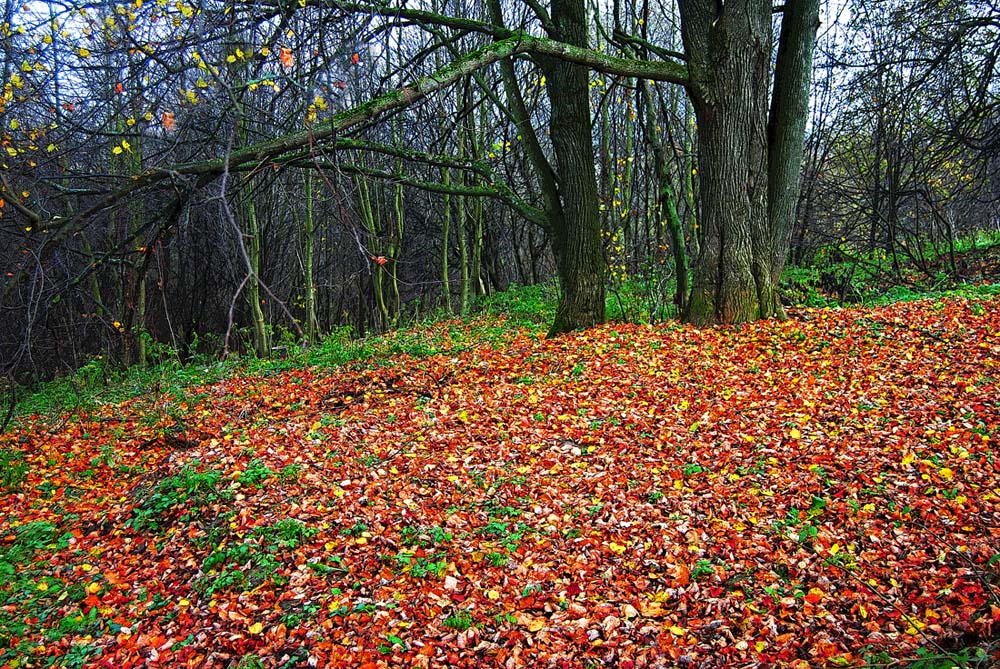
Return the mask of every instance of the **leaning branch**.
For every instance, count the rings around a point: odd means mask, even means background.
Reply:
[[[489,44],[410,84],[384,94],[368,102],[343,111],[310,128],[237,150],[225,157],[148,170],[132,178],[124,188],[104,196],[87,209],[70,218],[49,226],[51,235],[42,249],[43,253],[79,230],[85,224],[129,195],[163,182],[185,181],[189,177],[195,177],[200,181],[248,166],[258,167],[290,157],[297,157],[303,148],[326,142],[387,112],[407,107],[467,76],[506,58],[522,54],[538,54],[573,62],[604,73],[681,84],[687,84],[687,68],[681,64],[614,57],[591,50],[540,37],[518,33]],[[16,282],[10,281],[4,297]]]

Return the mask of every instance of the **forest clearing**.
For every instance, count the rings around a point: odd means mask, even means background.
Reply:
[[[922,659],[922,666],[992,666],[1000,617],[1000,491],[998,483],[1000,320],[995,296],[934,298],[867,309],[796,309],[790,321],[712,328],[612,324],[551,340],[492,315],[412,330],[388,341],[410,342],[393,354],[348,360],[341,368],[281,366],[173,391],[162,387],[128,400],[89,404],[66,416],[35,415],[1,437],[0,453],[23,453],[23,475],[5,495],[0,530],[0,666],[287,667],[381,666],[860,667]]]

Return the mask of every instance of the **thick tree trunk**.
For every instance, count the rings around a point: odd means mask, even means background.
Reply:
[[[818,12],[817,0],[785,4],[773,103],[768,107],[772,41],[771,4],[766,0],[731,0],[723,4],[705,0],[681,0],[682,31],[689,62],[689,89],[698,122],[699,191],[704,238],[694,271],[692,295],[684,318],[695,324],[736,323],[783,315],[776,289],[788,248],[788,237],[798,192],[798,178],[808,101],[808,85]]]
[[[738,323],[770,316],[773,312],[774,291],[770,270],[770,236],[767,221],[767,152],[766,125],[771,43],[770,3],[763,0],[729,2],[717,13],[715,4],[687,0],[680,3],[691,78],[690,90],[698,123],[700,192],[704,238],[693,276],[693,288],[685,319],[697,324]]]
[[[543,64],[549,83],[547,88],[551,105],[551,137],[555,153],[560,213],[552,223],[551,241],[560,281],[561,293],[554,321],[549,332],[551,336],[605,322],[605,264],[602,252],[598,194],[592,139],[592,125],[589,100],[589,74],[586,68],[561,60],[544,59]],[[582,0],[552,0],[552,20],[559,39],[575,46],[586,47],[588,34],[585,8]]]

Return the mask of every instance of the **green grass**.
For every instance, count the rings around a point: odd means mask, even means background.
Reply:
[[[73,373],[36,386],[32,392],[20,392],[14,422],[32,415],[59,416],[105,404],[140,398],[149,400],[151,418],[159,418],[198,398],[193,389],[237,374],[245,376],[266,376],[310,366],[328,369],[358,365],[389,365],[403,355],[419,358],[441,354],[448,355],[482,345],[504,346],[518,332],[526,330],[540,337],[553,319],[559,292],[553,281],[538,285],[519,287],[479,299],[471,315],[446,318],[442,311],[385,334],[356,339],[348,326],[337,327],[318,344],[304,349],[289,336],[281,338],[285,354],[282,358],[232,357],[223,362],[203,353],[193,354],[185,365],[169,347],[152,342],[153,366],[117,369],[104,358],[95,357]],[[788,267],[782,278],[782,294],[795,305],[813,307],[840,306],[837,300],[819,290],[823,273],[847,280],[850,303],[877,306],[897,301],[958,295],[974,299],[1000,294],[1000,285],[950,285],[946,276],[923,287],[897,286],[883,292],[874,287],[882,277],[876,275],[885,261],[873,254],[864,255],[861,262],[832,262],[827,254],[819,252],[812,267]],[[637,274],[612,278],[607,294],[607,314],[610,321],[659,322],[678,316],[672,300],[675,279],[660,268],[647,268]],[[956,252],[1000,246],[1000,231],[983,231],[957,241]],[[12,488],[25,473],[9,450],[0,455],[0,487]],[[923,257],[940,252],[928,246]]]

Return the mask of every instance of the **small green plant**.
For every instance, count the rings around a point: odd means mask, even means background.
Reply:
[[[714,573],[714,568],[712,562],[707,559],[699,559],[695,564],[694,568],[690,572],[691,578],[695,579],[710,576]]]
[[[509,559],[506,555],[496,552],[485,553],[484,559],[493,566],[498,567],[504,566],[508,563]]]
[[[26,479],[29,467],[24,461],[21,453],[12,449],[0,449],[0,492],[13,492],[19,490]]]
[[[275,473],[269,468],[259,459],[253,459],[247,466],[247,467],[240,475],[238,480],[241,484],[260,488],[265,481]]]
[[[222,476],[221,472],[214,470],[198,471],[198,462],[194,461],[175,475],[166,478],[157,483],[147,496],[138,501],[132,516],[126,525],[138,531],[149,529],[156,531],[175,513],[183,509],[182,520],[192,517],[198,510],[215,502],[229,497],[229,491],[217,489]]]
[[[362,522],[356,522],[353,526],[341,530],[340,534],[345,536],[358,537],[369,530],[368,525]]]
[[[313,537],[320,531],[316,528],[311,528],[296,519],[283,519],[270,526],[258,528],[253,532],[257,536],[262,537],[264,544],[272,544],[281,549],[295,549],[304,541]]]
[[[398,646],[405,650],[407,646],[404,640],[397,636],[389,634],[386,638],[386,642],[378,646],[378,651],[384,655],[391,655],[393,652],[395,647]]]
[[[481,535],[496,537],[509,550],[513,551],[517,549],[523,536],[529,529],[527,525],[523,523],[506,523],[498,521],[492,521],[478,530]]]
[[[419,578],[443,577],[447,569],[448,564],[447,559],[437,559],[438,557],[443,558],[446,556],[417,557],[413,553],[407,551],[403,551],[390,558],[402,572],[408,572],[411,577]]]
[[[467,610],[458,609],[449,614],[445,619],[443,623],[444,627],[460,632],[464,632],[473,626],[474,622],[472,615]]]
[[[258,655],[252,653],[242,657],[233,668],[235,669],[264,669],[265,665]]]
[[[294,519],[283,519],[270,526],[258,527],[242,542],[228,545],[221,545],[206,558],[202,566],[204,575],[196,584],[197,589],[210,598],[215,592],[254,588],[270,580],[279,585],[287,580],[281,575],[282,553],[295,549],[304,541],[318,533],[318,529],[309,527]],[[315,563],[308,563],[317,572],[334,571],[338,568]]]
[[[404,545],[410,546],[415,545],[425,546],[441,545],[449,543],[454,536],[439,526],[435,526],[427,528],[423,528],[412,526],[407,526],[401,531],[402,541]]]
[[[303,468],[301,464],[294,463],[287,465],[277,472],[277,478],[282,482],[297,482],[302,474]]]

